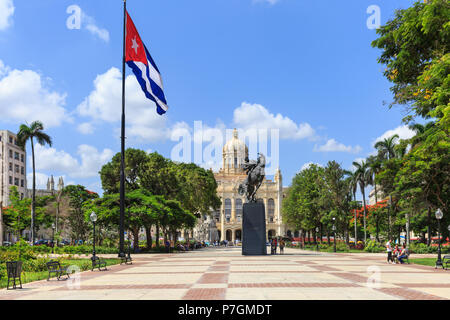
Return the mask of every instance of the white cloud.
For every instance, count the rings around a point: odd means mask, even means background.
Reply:
[[[0,61],[0,108],[1,120],[14,123],[27,121],[29,123],[36,120],[42,121],[46,127],[52,127],[61,125],[64,122],[72,120],[64,107],[66,103],[66,94],[61,94],[57,92],[53,92],[46,88],[40,75],[32,70],[11,70]]]
[[[6,75],[10,70],[9,67],[4,64],[2,60],[0,60],[0,77],[2,77]]]
[[[38,172],[37,171],[35,175],[36,179],[36,189],[46,189],[47,187],[47,183],[49,176],[45,174]],[[27,189],[32,189],[33,175],[32,173],[27,173]]]
[[[141,139],[146,142],[151,142],[162,141],[170,137],[166,122],[168,117],[157,115],[155,104],[146,98],[134,76],[131,75],[126,78],[126,117],[127,125],[126,132],[128,137]],[[78,114],[96,120],[111,123],[116,123],[120,122],[121,114],[122,77],[121,73],[118,69],[113,67],[103,74],[97,76],[94,82],[94,89],[77,108]]]
[[[92,123],[86,122],[84,123],[80,123],[82,124],[78,125],[77,130],[81,133],[86,135],[94,133],[94,127]]]
[[[323,166],[317,163],[312,162],[308,162],[306,163],[301,167],[300,172],[304,170],[309,168],[310,166],[314,164],[320,167],[321,167]]]
[[[354,147],[350,146],[346,146],[343,144],[338,142],[334,139],[330,139],[323,145],[318,147],[317,145],[314,146],[314,150],[312,151],[319,152],[339,152],[358,153],[362,151],[362,148],[358,145]]]
[[[103,165],[110,161],[114,154],[112,150],[106,149],[100,152],[94,147],[87,145],[79,145],[77,152],[81,160],[79,160],[63,150],[59,151],[54,148],[50,148],[37,145],[35,147],[36,169],[40,171],[45,171],[53,173],[63,173],[73,178],[86,178],[97,177],[100,170]],[[31,164],[31,155],[28,160]]]
[[[100,171],[101,167],[112,159],[114,152],[109,149],[104,149],[101,153],[94,147],[87,145],[79,145],[77,154],[81,157],[81,165],[77,171],[71,173],[71,177],[87,178],[92,177],[98,176],[98,172]]]
[[[372,142],[372,146],[373,146],[379,141],[381,141],[387,138],[389,138],[396,134],[400,135],[399,136],[399,139],[405,139],[403,140],[409,139],[415,136],[415,132],[410,129],[409,129],[407,125],[403,125],[391,130],[386,131],[384,134],[377,138]]]
[[[64,151],[59,151],[54,148],[50,147],[51,148],[41,146],[38,143],[35,147],[35,151],[36,169],[40,171],[61,172],[65,172],[69,173],[76,169],[79,165],[77,160],[68,153]],[[31,153],[29,155],[28,163],[32,164]]]
[[[83,27],[87,30],[93,35],[100,38],[102,40],[106,42],[109,42],[110,37],[109,32],[108,30],[98,27],[95,21],[95,19],[82,12],[82,23]]]
[[[233,120],[235,124],[245,130],[256,129],[279,129],[281,139],[303,139],[307,138],[312,139],[316,138],[315,131],[308,123],[301,123],[297,125],[293,120],[278,113],[275,115],[267,110],[264,106],[257,104],[251,104],[244,102],[239,107],[234,110],[234,115]]]
[[[13,2],[13,0],[0,0],[0,30],[6,30],[12,23],[12,17],[14,13],[15,9]]]

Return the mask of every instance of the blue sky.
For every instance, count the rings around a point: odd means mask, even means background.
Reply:
[[[390,85],[382,74],[384,67],[376,62],[380,52],[369,45],[376,37],[375,30],[368,28],[366,22],[371,15],[366,12],[369,6],[376,5],[380,8],[382,24],[392,17],[395,9],[411,6],[412,0],[351,0],[347,1],[259,0],[152,0],[128,0],[128,10],[143,40],[156,62],[162,74],[169,111],[162,117],[156,115],[155,108],[144,96],[127,67],[127,146],[161,153],[169,158],[178,141],[171,141],[171,135],[181,130],[193,131],[194,121],[201,121],[205,129],[260,128],[280,130],[279,164],[284,178],[284,185],[289,185],[293,176],[306,164],[312,162],[324,165],[330,160],[335,160],[348,170],[355,159],[364,158],[373,151],[373,141],[395,132],[406,138],[412,134],[401,124],[402,108],[388,109],[382,101],[391,101]],[[38,1],[16,0],[0,0],[0,128],[16,132],[23,121],[42,120],[54,142],[53,147],[37,148],[38,182],[42,187],[49,175],[64,176],[66,183],[80,183],[101,194],[101,184],[97,172],[120,148],[119,130],[122,45],[122,0],[46,0]],[[66,24],[70,14],[65,10],[74,4],[82,10],[81,29],[69,29]],[[27,170],[31,173],[31,161]]]

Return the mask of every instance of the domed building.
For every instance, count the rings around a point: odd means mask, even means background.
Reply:
[[[218,172],[214,174],[218,185],[217,193],[221,200],[222,204],[220,210],[213,212],[212,221],[216,228],[215,234],[217,238],[211,237],[212,241],[217,240],[242,241],[242,227],[243,205],[245,202],[245,197],[238,194],[238,186],[245,180],[246,176],[243,166],[248,155],[248,148],[244,142],[239,139],[238,132],[235,128],[233,136],[223,147],[223,157],[222,168]],[[281,211],[281,204],[283,196],[282,176],[280,170],[277,168],[273,181],[266,178],[257,193],[257,198],[259,202],[263,202],[265,206],[267,239],[274,236],[284,236],[286,233],[285,227],[282,222]]]

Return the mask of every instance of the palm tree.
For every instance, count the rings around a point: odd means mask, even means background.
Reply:
[[[411,140],[411,149],[412,149],[417,145],[423,141],[423,134],[428,130],[434,127],[435,123],[433,122],[429,122],[424,125],[416,123],[412,124],[408,126],[410,130],[414,131],[416,134]]]
[[[34,141],[34,137],[39,144],[43,146],[47,144],[52,147],[52,140],[50,136],[43,132],[44,128],[43,123],[39,121],[35,121],[29,126],[23,124],[20,126],[19,131],[17,135],[18,139],[18,143],[25,151],[25,147],[28,140],[31,142],[32,156],[33,179],[32,192],[32,199],[31,222],[31,237],[32,245],[34,245],[35,235],[35,191],[36,187],[35,166]]]
[[[358,184],[356,172],[346,171],[344,172],[348,175],[349,183],[349,190],[353,196],[353,199],[356,203],[356,193]],[[355,239],[355,246],[357,243],[357,220],[356,209],[354,209],[354,225],[355,233],[354,231]]]
[[[396,134],[392,136],[376,143],[374,147],[378,150],[378,154],[380,158],[385,159],[389,161],[391,159],[395,157],[395,149],[396,141],[400,137]],[[389,226],[388,231],[388,237],[390,240],[391,236],[391,216],[390,212],[392,205],[392,196],[393,195],[389,194],[389,213],[388,222]]]
[[[366,207],[365,192],[365,188],[370,180],[370,176],[369,167],[367,163],[363,160],[359,163],[360,162],[353,162],[353,167],[354,165],[356,169],[355,173],[356,177],[355,178],[357,182],[359,185],[363,198],[363,204],[364,218],[363,216],[364,224],[364,242],[366,243],[367,238],[366,225],[366,214],[367,216]]]
[[[377,189],[376,176],[381,170],[381,162],[378,156],[371,156],[367,158],[367,162],[369,167],[369,171],[370,181],[367,182],[371,185],[374,186],[375,198],[375,204],[378,203],[378,193]],[[378,242],[379,240],[379,217],[376,217],[376,238]]]
[[[374,186],[375,196],[375,203],[379,202],[378,201],[377,188],[376,180],[376,176],[381,170],[381,162],[379,158],[375,156],[371,156],[367,158],[367,163],[369,167],[370,180],[369,183],[370,185]]]
[[[417,123],[412,124],[408,126],[410,130],[414,131],[416,135],[410,139],[411,143],[411,150],[413,149],[418,145],[422,143],[425,139],[425,137],[424,133],[429,130],[435,127],[435,122],[431,121],[432,122],[429,122],[424,125]],[[427,235],[428,233],[427,244],[429,246],[431,246],[431,208],[428,204],[427,223]]]

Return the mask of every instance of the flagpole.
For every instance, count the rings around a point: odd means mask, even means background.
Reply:
[[[124,171],[125,165],[125,70],[126,48],[126,0],[123,0],[124,4],[124,13],[123,36],[123,49],[122,72],[122,109],[121,132],[121,161],[120,184],[120,204],[119,239],[119,256],[124,255],[124,225],[125,203],[125,175]]]

